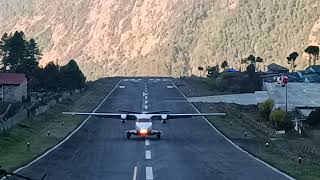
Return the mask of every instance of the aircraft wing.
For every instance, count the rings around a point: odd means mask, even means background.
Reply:
[[[88,115],[94,116],[108,118],[117,118],[121,119],[121,117],[128,115],[126,114],[110,113],[90,113],[74,112],[63,112],[62,114],[66,115],[70,115],[75,116],[75,115],[84,116],[90,116]]]
[[[226,116],[226,113],[196,113],[192,114],[154,114],[152,115],[152,119],[163,119],[161,118],[168,119],[180,119],[193,117],[200,116]]]

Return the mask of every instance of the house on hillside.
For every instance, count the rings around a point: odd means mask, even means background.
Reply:
[[[7,73],[0,73],[0,101],[3,102],[21,102],[27,99],[27,79],[25,76],[25,74]]]
[[[311,65],[313,66],[309,66],[309,67],[305,69],[305,73],[315,73],[320,74],[320,65]]]
[[[306,74],[304,75],[305,79],[305,82],[312,83],[320,83],[320,75],[315,73],[311,73],[313,74]]]
[[[284,74],[288,74],[289,73],[289,69],[274,63],[271,64],[267,66],[269,74],[270,73]]]

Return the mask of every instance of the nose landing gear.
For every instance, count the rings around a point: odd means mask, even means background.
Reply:
[[[159,140],[161,137],[161,132],[158,132],[156,135]]]
[[[127,139],[130,139],[131,137],[131,133],[129,132],[127,132]]]

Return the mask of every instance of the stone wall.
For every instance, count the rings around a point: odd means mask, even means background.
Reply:
[[[4,102],[22,102],[22,96],[21,92],[20,87],[19,85],[4,85],[3,89],[4,97]]]
[[[21,102],[25,99],[27,98],[27,81],[26,81],[19,85],[3,85],[4,102]]]
[[[27,111],[28,110],[24,109],[12,117],[8,119],[4,119],[1,121],[0,119],[0,133],[2,133],[18,124],[19,123],[27,118]]]

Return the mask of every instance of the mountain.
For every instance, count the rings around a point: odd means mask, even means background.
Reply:
[[[90,80],[105,76],[124,75],[169,75],[178,76],[183,75],[198,74],[197,66],[205,67],[220,64],[226,59],[231,67],[239,68],[241,59],[251,54],[262,57],[266,62],[260,65],[263,70],[267,64],[275,62],[289,67],[286,58],[290,52],[297,51],[301,56],[307,45],[320,45],[320,2],[316,0],[224,0],[79,0],[75,1],[65,0],[54,1],[50,0],[0,0],[0,33],[22,30],[27,34],[28,38],[35,37],[44,54],[41,64],[53,61],[62,65],[72,58],[76,60]],[[305,68],[308,64],[307,55],[303,54],[297,61],[299,69]]]

